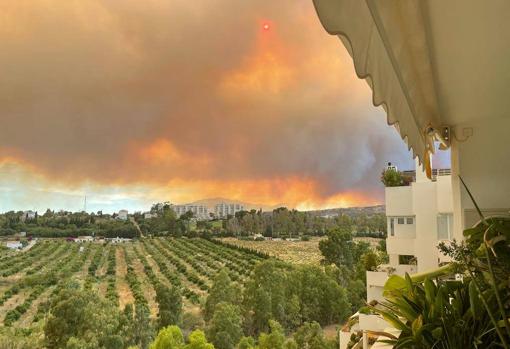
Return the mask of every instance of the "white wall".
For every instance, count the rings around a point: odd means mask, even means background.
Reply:
[[[389,216],[412,216],[413,212],[412,191],[411,186],[404,186],[400,187],[385,187],[385,193],[386,215]]]
[[[468,186],[475,199],[482,210],[492,214],[496,213],[503,214],[510,210],[510,119],[508,115],[496,118],[486,119],[484,115],[478,120],[474,120],[456,125],[454,132],[459,141],[454,138],[452,142],[452,177],[453,183],[456,226],[454,227],[456,238],[462,237],[462,228],[471,226],[477,219],[473,205],[465,190],[460,185],[457,175],[461,175]],[[472,130],[473,135],[465,140],[464,130]]]
[[[437,215],[438,211],[437,202],[437,182],[421,182],[413,183],[412,187],[413,191],[413,205],[416,216],[416,238],[414,242],[415,246],[415,252],[418,262],[418,272],[423,271],[437,267],[438,262],[437,257],[438,253],[436,245],[437,243]]]
[[[398,238],[394,238],[388,237],[386,241],[387,247],[387,253],[391,255],[416,255],[415,244],[415,239]]]
[[[413,216],[408,216],[404,217],[399,218],[404,218],[404,224],[398,224],[398,218],[400,217],[391,217],[389,219],[393,218],[394,220],[394,237],[397,238],[405,238],[403,239],[415,238],[416,234],[415,217]],[[407,219],[408,217],[413,219],[413,224],[407,224]],[[388,237],[392,237],[390,233],[388,233]]]
[[[437,209],[439,213],[453,213],[453,204],[452,181],[452,176],[438,176],[436,181],[437,193],[436,199]]]

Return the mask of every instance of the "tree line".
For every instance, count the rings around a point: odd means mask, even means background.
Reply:
[[[260,234],[266,237],[281,238],[296,238],[304,236],[324,236],[328,230],[338,228],[347,229],[356,236],[382,238],[386,237],[386,216],[381,213],[368,214],[363,212],[353,215],[342,214],[334,217],[322,217],[310,212],[304,212],[283,207],[278,208],[270,212],[264,212],[260,210],[240,211],[223,219],[193,222],[193,214],[189,212],[178,217],[169,205],[154,205],[153,212],[158,216],[145,219],[140,213],[134,216],[144,234],[180,236],[199,233],[217,236],[235,236],[240,237]]]
[[[88,235],[101,236],[109,238],[118,237],[131,238],[138,237],[139,233],[135,226],[129,221],[116,220],[112,215],[104,215],[100,212],[96,213],[78,212],[55,212],[48,209],[43,215],[36,215],[31,219],[23,219],[23,211],[11,211],[0,215],[0,235],[12,235],[21,232],[25,232],[29,235],[36,237],[76,237],[82,235]]]

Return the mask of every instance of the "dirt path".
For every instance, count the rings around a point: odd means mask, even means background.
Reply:
[[[103,245],[101,246],[102,250],[102,254],[99,266],[96,271],[95,275],[100,278],[104,277],[106,275],[108,260],[107,261],[108,251],[108,245]]]
[[[133,224],[139,233],[141,238],[142,237],[143,238],[144,236],[138,224],[134,218],[132,217],[130,217],[130,220]]]
[[[123,310],[128,303],[134,304],[134,298],[125,277],[127,273],[127,267],[123,248],[117,248],[116,251],[116,286],[117,292],[119,296],[119,307]]]
[[[53,286],[48,288],[34,301],[32,303],[28,310],[22,315],[20,319],[16,322],[15,327],[27,328],[30,327],[37,312],[40,304],[46,301],[53,291],[55,287]]]
[[[6,313],[19,305],[23,303],[28,296],[29,292],[25,290],[23,290],[18,293],[7,300],[0,309],[0,324],[4,325],[3,324]]]

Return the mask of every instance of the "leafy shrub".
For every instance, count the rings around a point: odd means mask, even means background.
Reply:
[[[407,186],[412,182],[412,178],[408,176],[406,176],[401,172],[394,169],[384,169],[381,175],[381,182],[387,187]]]

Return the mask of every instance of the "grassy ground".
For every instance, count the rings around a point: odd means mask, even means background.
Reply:
[[[235,245],[257,250],[291,263],[296,264],[308,264],[319,265],[322,258],[319,248],[319,243],[322,237],[314,237],[307,241],[281,241],[267,240],[263,241],[245,240],[239,240],[235,238],[224,238],[222,241]],[[354,241],[362,242],[366,242],[370,244],[372,248],[376,248],[382,239],[361,237],[359,238],[354,238]]]
[[[257,250],[291,263],[298,264],[311,264],[318,265],[322,257],[318,247],[320,238],[311,238],[310,241],[297,241],[293,242],[289,241],[273,241],[275,240],[257,241],[239,240],[235,238],[224,238],[222,241],[235,245]]]

